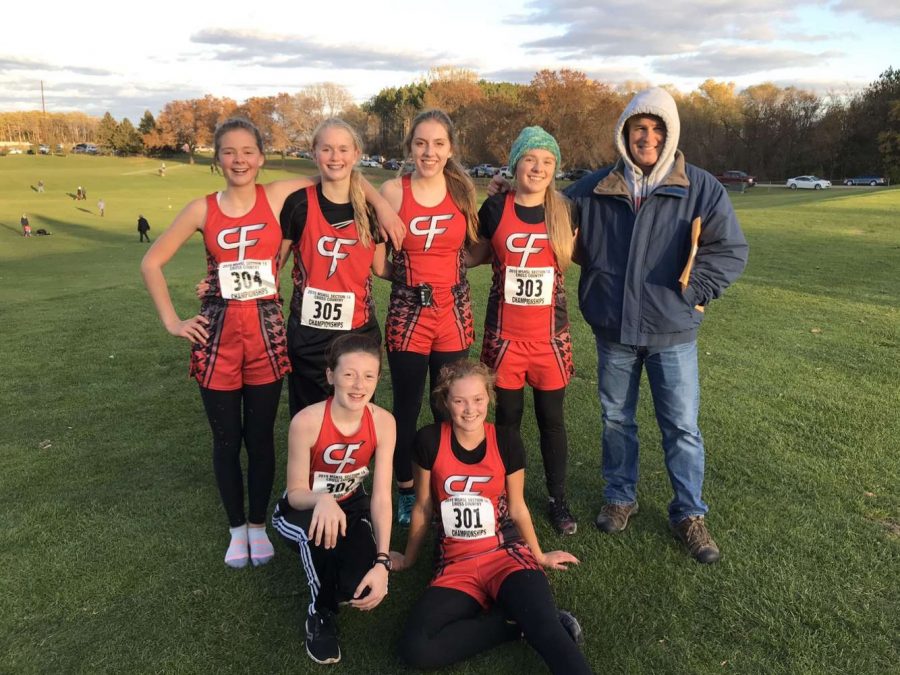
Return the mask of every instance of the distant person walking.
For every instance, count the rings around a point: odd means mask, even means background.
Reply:
[[[76,200],[80,201],[81,200],[85,199],[85,192],[82,187],[83,186],[78,186],[76,192]]]
[[[20,222],[23,232],[23,237],[32,237],[32,230],[28,219],[27,214],[23,213]]]
[[[166,166],[164,162],[163,162],[159,168],[158,173],[160,177],[165,177],[166,173]]]
[[[42,180],[38,180],[36,185],[38,194],[39,193],[43,193],[45,191],[44,188],[44,183]]]
[[[105,201],[101,198],[102,199],[98,200],[97,206],[99,211],[100,216],[103,217],[105,213]]]
[[[140,237],[139,241],[142,242],[146,240],[149,244],[150,240],[148,233],[150,226],[148,221],[143,215],[139,215],[137,222],[137,229]]]

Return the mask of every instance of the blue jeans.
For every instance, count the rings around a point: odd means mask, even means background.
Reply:
[[[697,423],[699,408],[699,382],[696,341],[667,347],[638,347],[612,342],[596,337],[598,357],[598,388],[602,411],[602,473],[605,480],[604,497],[608,503],[630,504],[636,501],[639,450],[636,415],[641,371],[646,369],[653,399],[656,418],[661,432],[665,463],[675,497],[669,505],[669,520],[675,523],[689,516],[705,515],[709,508],[702,500],[705,461],[703,440]]]

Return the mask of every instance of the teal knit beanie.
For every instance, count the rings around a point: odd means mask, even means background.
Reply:
[[[517,162],[528,150],[541,149],[551,152],[555,156],[557,170],[561,164],[561,156],[558,144],[554,137],[539,126],[530,126],[524,128],[513,143],[510,153],[508,165],[510,170],[514,175]]]

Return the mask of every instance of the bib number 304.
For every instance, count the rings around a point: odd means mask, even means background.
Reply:
[[[245,260],[241,261],[219,263],[218,271],[221,293],[224,299],[245,301],[270,296],[276,293],[276,284],[271,261],[259,260]]]

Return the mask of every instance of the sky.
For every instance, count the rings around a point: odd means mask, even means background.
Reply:
[[[767,81],[839,96],[865,87],[889,67],[900,68],[900,3],[895,0],[687,0],[683,2],[634,0],[445,0],[441,2],[379,2],[352,0],[310,3],[302,0],[256,2],[168,0],[114,3],[98,0],[31,2],[20,0],[2,10],[4,28],[0,43],[0,111],[41,109],[41,81],[48,112],[79,111],[99,116],[108,111],[118,120],[127,117],[136,124],[146,109],[157,115],[167,101],[213,95],[243,101],[250,97],[296,92],[306,85],[329,81],[345,86],[360,104],[386,87],[400,86],[422,79],[433,66],[469,68],[486,80],[528,83],[538,70],[572,68],[613,86],[631,82],[673,86],[687,93],[707,79],[736,83],[738,90]]]

